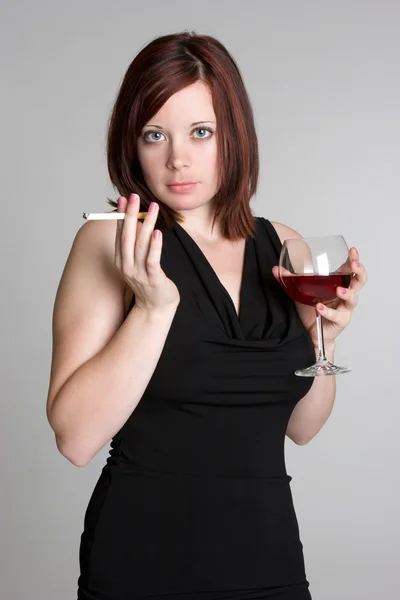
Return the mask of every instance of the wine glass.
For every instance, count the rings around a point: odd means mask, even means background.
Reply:
[[[338,286],[349,288],[353,275],[351,268],[351,257],[348,247],[342,235],[329,235],[327,236],[286,239],[282,245],[279,262],[279,278],[285,291],[294,301],[314,307],[320,302],[327,305],[337,299],[336,290]],[[342,367],[332,364],[325,356],[322,321],[322,317],[315,307],[317,324],[319,354],[317,362],[309,367],[295,371],[295,375],[310,377],[325,375],[335,375],[352,371],[351,367]]]

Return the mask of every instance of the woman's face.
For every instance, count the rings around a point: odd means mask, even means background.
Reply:
[[[209,89],[203,82],[198,81],[171,96],[161,108],[143,128],[137,143],[138,157],[146,183],[154,195],[164,204],[177,211],[195,209],[208,203],[217,193],[217,159],[216,118]],[[193,182],[191,189],[171,188],[170,184],[182,181]]]

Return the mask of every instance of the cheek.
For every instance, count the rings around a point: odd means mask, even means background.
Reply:
[[[152,180],[158,171],[158,167],[157,166],[160,161],[160,157],[157,156],[158,152],[150,152],[143,149],[138,148],[138,158],[143,174],[145,181],[147,182]]]
[[[202,148],[197,157],[197,161],[199,165],[203,165],[203,167],[209,174],[216,173],[217,169],[217,149],[215,144],[210,144]]]

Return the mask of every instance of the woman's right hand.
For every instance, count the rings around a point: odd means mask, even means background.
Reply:
[[[135,306],[147,312],[159,312],[178,305],[180,301],[179,291],[174,282],[166,276],[160,265],[162,246],[162,232],[158,230],[153,231],[157,218],[159,208],[157,203],[151,204],[144,222],[140,223],[137,219],[140,203],[138,194],[131,194],[129,202],[121,196],[118,202],[118,212],[125,212],[125,218],[117,221],[117,227],[115,243],[115,265],[135,294]]]

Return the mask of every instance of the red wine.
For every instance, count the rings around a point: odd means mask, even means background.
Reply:
[[[326,304],[333,301],[337,298],[336,289],[339,286],[344,288],[348,288],[352,279],[352,274],[339,274],[322,275],[314,274],[301,274],[285,275],[281,277],[286,293],[294,300],[303,304],[314,306],[319,302]]]

